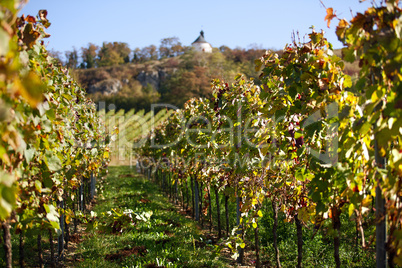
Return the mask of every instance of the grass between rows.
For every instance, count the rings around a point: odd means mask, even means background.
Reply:
[[[203,267],[227,267],[228,260],[224,259],[215,253],[214,247],[202,234],[195,222],[178,213],[175,208],[160,191],[158,187],[136,173],[128,167],[121,166],[119,167],[110,167],[108,176],[103,184],[104,189],[98,196],[96,204],[92,209],[97,215],[82,233],[81,241],[74,253],[74,261],[71,265],[75,267]],[[119,213],[130,208],[137,216],[152,211],[152,216],[147,220],[134,220],[134,223],[123,220],[124,216],[120,218],[111,210],[114,209]],[[95,225],[99,220],[99,228],[88,228],[92,225]],[[107,211],[112,211],[112,215],[108,216]],[[106,218],[115,216],[113,220]]]

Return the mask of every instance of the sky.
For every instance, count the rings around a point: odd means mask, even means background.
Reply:
[[[338,20],[334,18],[329,29],[324,19],[327,12],[319,0],[205,0],[201,1],[189,0],[46,0],[30,0],[21,11],[20,15],[36,15],[40,9],[46,9],[48,13],[48,18],[52,24],[48,30],[51,37],[44,40],[47,48],[62,52],[71,50],[74,46],[78,50],[82,47],[87,47],[89,42],[101,46],[103,42],[125,42],[132,49],[153,45],[159,46],[161,39],[169,37],[178,37],[182,45],[190,45],[198,37],[201,30],[205,32],[205,39],[214,47],[227,46],[231,48],[255,46],[266,49],[282,49],[287,43],[291,43],[292,32],[299,32],[301,41],[306,40],[306,35],[311,32],[310,27],[314,25],[317,32],[324,29],[326,38],[333,44],[334,48],[341,48],[342,44],[336,39],[335,30]],[[326,7],[333,7],[339,18],[352,19],[351,13],[363,12],[371,5],[369,0],[360,4],[358,0],[321,0]]]

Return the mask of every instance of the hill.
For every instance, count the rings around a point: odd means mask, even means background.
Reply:
[[[193,97],[209,97],[211,93],[210,82],[214,79],[220,79],[229,82],[237,73],[241,73],[248,77],[252,77],[258,80],[258,74],[255,70],[254,61],[266,51],[262,49],[236,49],[232,50],[226,47],[218,49],[216,47],[212,53],[205,53],[188,50],[184,53],[177,56],[135,63],[131,62],[123,64],[85,69],[75,69],[73,74],[77,81],[84,87],[95,102],[113,103],[117,109],[129,110],[133,108],[149,110],[150,103],[168,103],[180,107],[189,99]]]
[[[130,62],[116,65],[84,69],[75,69],[73,73],[76,79],[87,91],[89,95],[96,103],[103,102],[107,104],[113,104],[114,108],[127,110],[134,109],[139,110],[144,109],[148,111],[152,103],[167,103],[180,108],[189,99],[195,97],[211,97],[211,80],[218,79],[231,83],[231,79],[238,73],[242,73],[248,78],[253,78],[259,84],[258,78],[259,74],[255,69],[254,60],[258,58],[265,53],[265,49],[231,49],[227,47],[214,48],[213,53],[202,53],[188,49],[181,55],[154,60],[149,59],[144,62]],[[345,63],[345,72],[350,75],[356,75],[359,69],[357,63]],[[334,53],[341,57],[341,49],[336,49]]]

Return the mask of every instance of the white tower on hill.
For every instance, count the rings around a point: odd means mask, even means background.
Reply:
[[[212,46],[205,40],[204,36],[204,32],[202,31],[201,30],[200,35],[192,44],[192,45],[196,51],[199,51],[208,53],[212,53]]]

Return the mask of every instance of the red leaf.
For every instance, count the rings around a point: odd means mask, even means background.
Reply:
[[[39,11],[38,13],[41,20],[47,21],[47,17],[48,13],[47,10],[39,10]]]
[[[36,18],[30,15],[29,15],[25,18],[25,22],[26,21],[30,23],[36,23]]]

